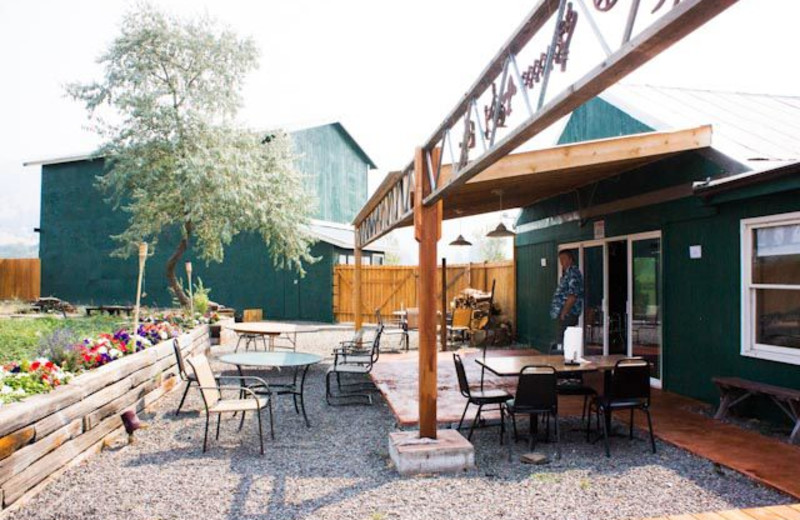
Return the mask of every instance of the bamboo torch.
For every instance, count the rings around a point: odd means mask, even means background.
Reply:
[[[138,332],[138,328],[140,315],[140,307],[143,275],[148,251],[148,246],[146,242],[139,243],[139,250],[138,254],[139,260],[139,269],[137,286],[136,303],[134,315],[133,337],[136,342],[135,338]],[[135,343],[134,344],[134,350],[135,348]]]
[[[190,304],[190,315],[193,320],[194,317],[194,303],[193,298],[192,275],[192,265],[190,260],[185,263],[185,268],[188,280],[188,284]]]

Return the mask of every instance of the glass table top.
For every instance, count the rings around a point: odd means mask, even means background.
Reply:
[[[253,366],[288,367],[309,365],[318,363],[322,360],[322,356],[314,354],[301,352],[247,352],[243,353],[238,353],[226,354],[219,357],[222,362],[236,365]]]

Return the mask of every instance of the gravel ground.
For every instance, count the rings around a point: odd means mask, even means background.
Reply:
[[[137,433],[137,443],[117,450],[109,450],[68,471],[9,518],[16,519],[240,519],[460,519],[479,518],[593,519],[632,518],[788,503],[791,499],[731,471],[715,469],[710,462],[660,442],[656,456],[650,453],[645,439],[612,438],[612,459],[604,458],[601,444],[587,444],[581,432],[569,430],[578,426],[577,420],[563,420],[562,458],[544,466],[527,466],[515,460],[526,451],[524,441],[514,445],[515,461],[508,463],[506,448],[499,446],[497,427],[480,430],[474,435],[477,469],[455,476],[428,476],[402,479],[391,467],[387,446],[388,433],[394,429],[394,420],[387,406],[378,399],[376,405],[330,408],[324,402],[324,364],[310,370],[306,398],[312,429],[306,429],[288,399],[279,398],[276,414],[276,440],[266,440],[266,456],[259,457],[256,422],[249,416],[242,432],[237,432],[238,420],[224,420],[220,441],[211,441],[208,453],[201,452],[204,421],[199,395],[192,390],[184,414],[173,416],[181,393],[174,392],[157,403],[156,409],[145,417],[151,428]],[[333,343],[349,335],[343,330],[300,336],[299,350],[328,354]],[[539,450],[554,454],[553,445],[539,444]]]

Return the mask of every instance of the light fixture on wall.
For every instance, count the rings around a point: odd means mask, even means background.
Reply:
[[[515,233],[507,228],[502,221],[502,213],[503,209],[502,198],[503,193],[501,189],[491,190],[492,194],[499,196],[500,202],[501,221],[495,229],[489,232],[486,236],[490,238],[501,238],[514,237]]]
[[[448,244],[454,246],[471,246],[472,243],[465,239],[461,231],[461,223],[459,220],[459,234],[457,238],[453,241]],[[458,217],[456,218],[460,218],[460,216],[463,212],[457,209],[455,212]]]

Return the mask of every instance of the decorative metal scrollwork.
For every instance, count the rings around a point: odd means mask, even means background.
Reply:
[[[618,0],[593,0],[594,5],[597,10],[605,12],[611,10],[616,4]]]

